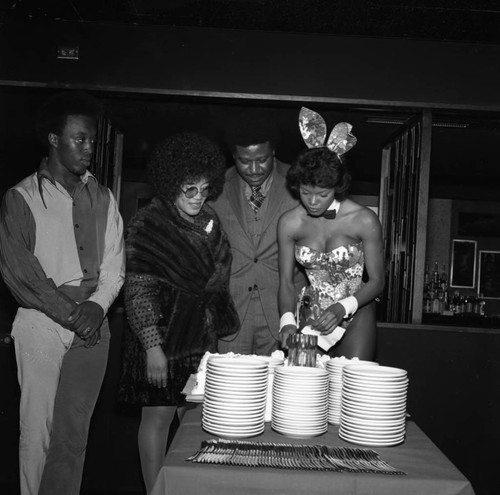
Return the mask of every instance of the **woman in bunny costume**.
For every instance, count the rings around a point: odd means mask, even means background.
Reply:
[[[375,299],[384,288],[383,240],[380,221],[373,211],[345,197],[351,181],[341,156],[356,144],[356,139],[351,133],[352,126],[344,122],[336,125],[326,142],[326,125],[321,115],[302,107],[299,118],[299,127],[308,149],[301,153],[287,175],[290,188],[300,199],[300,205],[281,216],[278,227],[280,285],[279,289],[280,331],[282,346],[286,347],[288,336],[299,331],[318,334],[324,350],[331,346],[330,355],[369,360],[374,359],[376,338]],[[293,289],[292,272],[295,260],[305,268],[310,285],[303,290],[297,303]]]

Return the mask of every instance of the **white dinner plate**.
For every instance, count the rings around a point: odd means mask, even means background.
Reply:
[[[408,389],[408,382],[396,382],[382,383],[378,381],[363,381],[353,380],[348,378],[344,378],[342,388],[348,387],[358,389],[373,391],[383,391],[381,392],[390,391],[402,391]]]
[[[310,396],[296,396],[281,394],[273,390],[272,396],[275,401],[290,405],[292,406],[296,404],[305,405],[309,405],[312,407],[316,407],[322,405],[326,405],[327,401],[327,394],[325,393],[320,395]]]
[[[294,423],[281,420],[278,418],[272,418],[272,425],[283,429],[286,428],[290,430],[297,430],[315,432],[322,431],[327,425],[327,421],[318,421],[313,423],[309,423],[305,422],[304,423],[296,422]]]
[[[405,416],[406,412],[406,408],[405,406],[395,409],[365,408],[358,408],[354,409],[347,404],[343,404],[340,409],[343,414],[349,415],[355,417],[360,417],[365,419],[369,419],[377,417],[377,419],[384,418],[388,419],[392,419]]]
[[[204,407],[210,407],[222,409],[242,410],[251,411],[263,408],[267,402],[267,398],[263,397],[258,400],[243,401],[241,400],[234,400],[230,397],[216,397],[214,398],[210,397],[204,401]]]
[[[407,389],[406,387],[394,389],[385,389],[375,388],[361,387],[348,384],[344,384],[341,392],[346,392],[356,394],[373,396],[378,397],[402,397],[407,395]]]
[[[206,371],[207,375],[215,375],[227,377],[235,377],[237,376],[243,379],[246,377],[248,378],[265,376],[269,374],[269,371],[267,367],[260,368],[256,369],[251,369],[239,367],[222,368],[218,367],[208,366]]]
[[[213,435],[225,438],[247,438],[257,436],[264,432],[265,426],[258,429],[252,430],[244,431],[240,429],[225,429],[220,427],[214,428],[210,426],[206,426],[202,425],[204,430],[209,433]]]
[[[316,414],[328,411],[328,404],[324,402],[320,404],[300,403],[295,403],[291,404],[282,402],[273,397],[272,402],[272,406],[277,410],[283,411],[284,413],[293,414],[301,414],[305,413],[310,414]]]
[[[210,418],[206,418],[202,416],[202,425],[204,426],[206,425],[211,427],[215,427],[216,425],[222,429],[230,430],[254,431],[260,428],[264,425],[264,420],[262,420],[253,424],[237,424],[231,425],[221,421],[214,419]]]
[[[267,383],[260,385],[244,386],[246,385],[232,386],[213,384],[207,382],[205,385],[205,393],[208,391],[212,391],[216,393],[221,393],[225,394],[230,393],[245,395],[253,394],[266,393],[268,387]]]
[[[324,393],[329,389],[326,383],[315,385],[309,384],[311,385],[303,384],[304,385],[289,383],[291,384],[284,384],[275,379],[273,382],[273,390],[279,391],[285,393],[297,393],[309,395],[314,394],[320,393]]]
[[[264,417],[253,420],[248,420],[244,421],[234,420],[234,421],[229,418],[222,420],[204,416],[203,419],[203,424],[208,425],[212,427],[216,427],[220,426],[226,428],[250,428],[248,429],[260,427],[264,422]]]
[[[309,383],[307,381],[303,382],[281,380],[275,376],[273,381],[274,387],[278,387],[287,390],[303,390],[306,392],[308,391],[328,389],[328,383],[326,380]]]
[[[327,411],[328,405],[325,400],[321,403],[314,403],[306,402],[302,403],[296,401],[292,403],[285,402],[273,397],[272,402],[273,407],[277,409],[286,412],[295,413],[299,413],[303,411],[308,411],[313,414],[316,412]]]
[[[215,390],[224,390],[247,391],[260,391],[264,389],[267,390],[268,386],[268,382],[267,381],[259,383],[241,383],[217,382],[207,381],[205,384],[205,388],[211,388]]]
[[[348,417],[355,419],[372,420],[378,421],[391,420],[396,420],[406,418],[406,411],[404,410],[393,412],[366,411],[355,411],[344,407],[341,410],[341,414]]]
[[[372,406],[377,408],[390,410],[397,409],[401,408],[406,406],[406,399],[379,399],[372,397],[361,397],[358,395],[352,395],[348,393],[342,392],[342,404],[351,404],[356,407],[363,408],[367,406],[369,407]]]
[[[328,372],[324,369],[319,368],[305,367],[286,366],[284,367],[280,367],[275,370],[275,377],[285,380],[292,380],[296,382],[310,382],[311,384],[318,380],[320,381],[328,380]]]
[[[205,396],[212,398],[222,398],[237,401],[241,400],[247,402],[253,400],[257,400],[260,398],[266,397],[267,393],[267,389],[263,389],[259,391],[250,391],[232,390],[230,391],[223,389],[209,387],[205,389]]]
[[[340,438],[348,442],[353,443],[360,445],[376,447],[386,447],[395,446],[400,444],[404,441],[405,435],[401,435],[388,440],[381,440],[377,438],[373,438],[368,436],[361,436],[354,435],[347,433],[340,429],[338,434]]]
[[[372,398],[376,400],[406,400],[407,396],[407,392],[405,391],[395,393],[389,392],[372,392],[360,390],[349,388],[344,387],[342,391],[342,395],[350,395],[354,397],[359,397],[363,399],[367,398],[368,399]]]
[[[341,424],[352,429],[369,430],[382,433],[385,432],[391,432],[403,429],[406,427],[406,419],[391,420],[387,421],[367,420],[359,418],[350,418],[343,415],[341,417]]]
[[[327,417],[327,412],[325,411],[321,413],[313,415],[305,412],[299,415],[287,413],[279,410],[273,407],[272,410],[272,416],[284,420],[292,422],[299,422],[304,421],[311,422],[318,421],[322,420]]]
[[[251,411],[264,407],[267,401],[267,397],[259,398],[258,400],[254,399],[248,400],[234,400],[234,398],[226,397],[212,398],[205,395],[204,406],[207,406],[222,409],[246,410]]]
[[[274,394],[284,396],[290,396],[300,398],[304,398],[325,397],[328,395],[328,391],[326,387],[319,388],[315,389],[310,389],[292,388],[294,387],[285,388],[278,386],[277,387],[275,383],[272,390]]]
[[[398,398],[390,398],[367,396],[361,396],[357,394],[354,395],[347,393],[344,390],[342,397],[343,403],[349,402],[357,404],[369,405],[386,406],[404,406],[406,403],[406,397]]]
[[[273,430],[279,433],[292,438],[309,438],[319,436],[327,432],[328,430],[328,426],[322,428],[314,431],[307,431],[299,429],[298,430],[294,429],[285,428],[271,425]]]
[[[389,440],[400,436],[404,434],[406,430],[404,426],[391,430],[378,430],[358,427],[347,425],[341,420],[340,427],[345,432],[357,436],[362,437],[379,438],[385,440]]]
[[[403,369],[384,366],[366,366],[352,364],[344,366],[343,370],[344,377],[345,376],[359,377],[368,380],[393,381],[399,381],[407,377],[407,371]]]
[[[234,377],[232,378],[222,378],[217,376],[207,375],[205,382],[214,384],[219,385],[229,386],[233,387],[238,385],[247,386],[258,385],[262,386],[269,381],[268,376],[270,375],[263,375],[260,379],[243,380],[245,379],[240,380]]]
[[[251,407],[255,406],[260,405],[266,400],[266,394],[261,394],[255,395],[247,394],[243,395],[239,394],[221,393],[215,393],[210,391],[206,391],[205,396],[205,402],[217,404],[225,404],[238,406],[239,405],[242,407]]]
[[[207,361],[207,368],[211,366],[219,368],[244,367],[250,369],[259,369],[268,367],[268,362],[264,359],[259,358],[255,357],[230,357],[232,358],[221,356],[211,356]]]
[[[313,423],[289,423],[277,420],[276,418],[271,418],[271,423],[273,428],[278,428],[289,431],[301,432],[318,433],[323,432],[325,428],[327,428],[328,423],[326,419],[324,421]]]
[[[377,388],[378,387],[383,389],[392,388],[397,388],[408,387],[409,381],[408,377],[403,379],[394,381],[395,380],[388,381],[380,380],[366,379],[356,376],[344,375],[342,381],[343,384],[349,384],[373,388]]]
[[[209,405],[204,404],[202,410],[203,414],[207,413],[215,416],[219,416],[224,417],[228,415],[236,418],[239,417],[243,418],[246,417],[254,417],[264,413],[266,406],[264,405],[254,409],[246,409],[226,407],[222,407]]]

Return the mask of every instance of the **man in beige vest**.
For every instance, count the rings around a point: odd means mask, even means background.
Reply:
[[[41,109],[37,125],[41,141],[47,147],[48,155],[42,160],[39,169],[5,193],[0,211],[0,273],[19,305],[12,329],[21,392],[19,458],[21,495],[79,495],[85,458],[87,439],[91,419],[105,373],[110,339],[110,332],[106,313],[118,294],[124,280],[125,263],[121,217],[114,195],[88,171],[95,148],[100,105],[91,95],[79,92],[64,92],[52,96]]]
[[[231,352],[249,354],[269,355],[279,347],[279,319],[277,296],[279,283],[278,264],[277,223],[281,214],[298,205],[286,187],[286,176],[289,166],[279,161],[275,156],[276,131],[267,118],[255,122],[248,118],[243,118],[225,134],[232,151],[235,165],[227,171],[223,193],[211,206],[215,209],[229,238],[233,256],[230,284],[230,291],[240,318],[241,326],[238,333],[219,341],[219,353]],[[297,293],[305,283],[305,277],[297,268],[296,279]]]

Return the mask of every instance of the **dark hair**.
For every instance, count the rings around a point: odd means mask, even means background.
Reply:
[[[157,194],[166,199],[173,202],[179,195],[181,186],[189,182],[194,182],[204,177],[210,184],[210,193],[207,199],[214,199],[221,193],[224,182],[224,175],[226,168],[226,160],[221,150],[213,141],[202,135],[189,132],[184,132],[170,136],[157,145],[152,153],[147,166],[149,178]]]
[[[225,139],[232,152],[236,146],[248,147],[249,146],[269,142],[274,150],[279,137],[279,133],[276,125],[274,121],[268,113],[257,110],[251,113],[247,112],[240,113],[231,117],[228,122],[228,126],[225,132]]]
[[[316,187],[335,189],[335,198],[341,201],[344,199],[351,183],[351,177],[346,168],[341,158],[334,152],[325,147],[304,150],[298,157],[287,173],[287,178],[288,184],[292,192],[299,197],[299,189],[301,184]]]
[[[48,146],[48,133],[54,133],[60,136],[66,124],[68,116],[73,115],[82,115],[87,116],[97,121],[103,113],[102,107],[99,101],[89,94],[81,91],[66,91],[54,95],[43,104],[38,113],[36,127],[37,136],[43,146]]]

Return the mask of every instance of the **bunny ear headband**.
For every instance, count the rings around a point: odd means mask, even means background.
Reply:
[[[345,122],[341,122],[336,125],[331,132],[325,145],[327,129],[324,119],[317,113],[305,107],[302,107],[299,116],[299,127],[304,141],[308,148],[313,148],[325,146],[339,156],[345,153],[357,144],[357,138],[351,133],[352,125]]]

